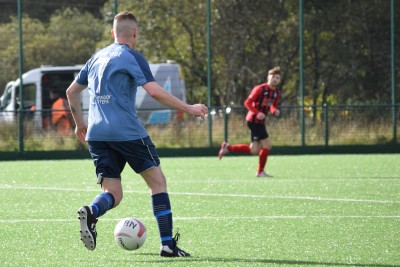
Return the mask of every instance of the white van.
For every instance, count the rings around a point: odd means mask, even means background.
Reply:
[[[50,115],[52,100],[50,97],[50,91],[57,91],[61,97],[66,97],[66,90],[75,77],[84,65],[77,65],[75,66],[44,66],[29,71],[23,74],[22,78],[23,82],[23,103],[19,102],[19,87],[20,83],[19,79],[8,82],[0,99],[0,123],[8,123],[15,122],[17,118],[17,112],[21,107],[28,112],[25,113],[32,117],[35,126],[45,128],[45,122]],[[158,64],[150,64],[150,68],[157,82],[168,91],[181,100],[186,101],[185,88],[184,80],[181,78],[180,67],[178,64],[164,63]],[[142,87],[138,87],[136,107],[144,124],[168,123],[171,118],[171,111],[165,106],[161,104],[149,96]],[[82,107],[86,116],[89,105],[89,94],[87,88],[81,93]]]

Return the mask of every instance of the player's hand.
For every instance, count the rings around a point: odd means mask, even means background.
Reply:
[[[78,139],[83,142],[85,141],[85,139],[87,131],[87,126],[85,125],[83,126],[79,126],[81,127],[76,126],[75,131],[75,133]]]
[[[263,112],[259,112],[258,114],[257,112],[256,118],[259,120],[264,120],[266,116],[265,115]]]
[[[279,116],[280,114],[280,110],[276,109],[278,110],[274,110],[276,111],[272,114],[275,116]]]
[[[195,117],[201,117],[201,118],[203,121],[208,113],[208,108],[203,104],[193,104],[195,105],[191,105],[189,111],[190,114]]]

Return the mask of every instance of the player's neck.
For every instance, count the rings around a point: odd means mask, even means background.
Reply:
[[[267,82],[268,87],[272,90],[276,90],[277,86],[274,86],[268,83]]]
[[[115,43],[121,44],[125,44],[127,45],[132,49],[134,49],[135,45],[135,43],[130,40],[129,40],[122,38],[115,38]]]

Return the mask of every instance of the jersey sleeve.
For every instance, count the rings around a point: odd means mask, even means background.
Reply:
[[[133,51],[132,53],[139,67],[140,71],[142,75],[135,75],[135,77],[139,77],[137,82],[139,86],[141,86],[148,82],[156,81],[155,80],[155,78],[154,78],[149,65],[147,61],[144,57],[143,55],[136,51]]]
[[[257,114],[260,112],[255,108],[256,107],[252,104],[257,101],[257,100],[260,96],[262,92],[262,87],[260,86],[255,86],[252,91],[245,101],[244,104],[247,109],[255,114]]]
[[[88,72],[89,74],[88,67],[89,60],[85,65],[80,71],[76,77],[75,80],[78,84],[83,85],[88,85]]]

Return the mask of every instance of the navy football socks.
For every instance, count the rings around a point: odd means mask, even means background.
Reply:
[[[158,194],[152,195],[152,203],[154,216],[156,217],[157,222],[160,234],[162,245],[167,245],[171,248],[173,243],[172,238],[172,228],[173,230],[172,213],[168,193],[160,193]]]
[[[97,218],[103,215],[109,210],[113,208],[115,202],[115,198],[114,197],[111,193],[107,192],[108,193],[102,193],[97,196],[96,197],[91,204],[92,210],[93,215]]]

